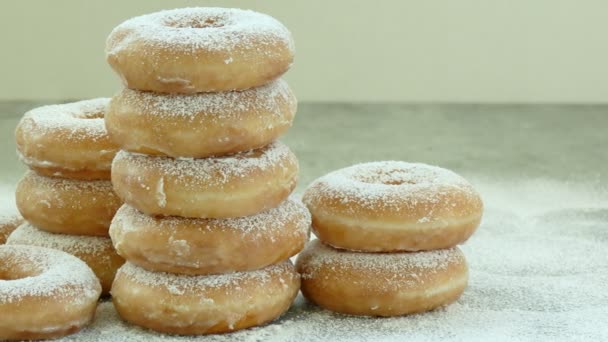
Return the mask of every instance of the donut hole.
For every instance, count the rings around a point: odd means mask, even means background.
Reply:
[[[406,170],[394,169],[396,170],[379,170],[366,174],[357,175],[356,179],[361,182],[371,184],[397,185],[410,184],[417,184],[418,182],[412,177],[410,173]]]
[[[12,262],[12,260],[0,260],[0,280],[8,281],[13,280],[17,280],[39,275],[41,272],[40,270],[28,267],[27,268],[25,264],[17,262]]]
[[[102,112],[86,112],[76,116],[80,119],[103,119],[104,117],[104,113]]]
[[[181,20],[170,21],[166,22],[167,26],[175,28],[193,28],[197,29],[210,28],[219,28],[225,26],[219,17],[209,17],[207,18],[185,18]]]

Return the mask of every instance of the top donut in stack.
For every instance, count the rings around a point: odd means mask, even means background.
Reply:
[[[159,12],[130,19],[115,28],[107,39],[107,60],[123,81],[125,88],[111,100],[106,118],[107,131],[123,150],[118,153],[112,164],[112,182],[117,193],[125,203],[112,222],[110,233],[117,251],[129,262],[114,284],[115,305],[122,317],[131,322],[164,332],[195,334],[236,330],[267,321],[286,310],[299,289],[299,277],[288,259],[300,251],[309,237],[310,215],[302,202],[289,197],[297,182],[298,161],[288,147],[277,140],[292,124],[297,105],[294,94],[280,76],[288,70],[294,58],[294,44],[291,34],[281,23],[269,16],[251,11],[217,8],[186,8]],[[171,297],[175,305],[188,305],[198,318],[192,325],[183,319],[162,319],[166,304],[161,303],[146,310],[158,313],[156,320],[147,320],[130,308],[140,295],[129,290],[134,279],[128,270],[138,268],[138,273],[168,279],[164,272],[177,274],[184,283],[196,279],[211,284],[215,275],[221,274],[237,284],[243,273],[256,270],[266,273],[279,266],[284,268],[286,283],[273,296],[286,299],[279,311],[268,310],[268,317],[246,318],[254,314],[240,296],[231,306],[242,311],[213,313],[205,303],[180,303],[187,300],[182,296]],[[208,327],[205,316],[211,316],[215,328]],[[254,296],[255,290],[245,296]]]

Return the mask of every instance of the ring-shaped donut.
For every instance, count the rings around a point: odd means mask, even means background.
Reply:
[[[106,53],[107,61],[118,74],[128,88],[163,93],[183,93],[218,92],[247,89],[265,84],[286,72],[293,62],[294,54],[294,43],[290,32],[277,20],[267,15],[248,10],[217,8],[183,8],[158,12],[129,19],[116,27],[109,36],[106,43]]]
[[[159,332],[183,335],[196,335],[229,332],[263,324],[273,320],[286,311],[290,306],[298,292],[300,284],[300,277],[289,260],[285,262],[254,271],[205,276],[194,276],[180,275],[158,272],[151,272],[127,262],[118,272],[112,289],[113,303],[120,316],[127,321]]]
[[[15,133],[18,153],[21,159],[28,167],[45,176],[87,180],[104,179],[109,180],[112,160],[118,149],[117,145],[111,140],[106,131],[104,123],[104,116],[109,101],[108,97],[71,103],[45,106],[34,109],[24,114],[17,126]]]
[[[297,199],[289,198],[277,207],[260,213],[245,217],[224,219],[195,219],[172,216],[166,217],[153,217],[146,215],[127,205],[120,208],[112,222],[110,233],[114,245],[119,254],[132,263],[151,271],[198,275],[224,273],[259,269],[285,260],[301,251],[309,238],[310,216],[305,206]]]
[[[112,98],[105,120],[108,133],[124,150],[151,155],[167,155],[173,157],[187,157],[200,158],[230,154],[262,147],[277,139],[291,126],[296,112],[296,99],[286,82],[280,79],[263,86],[239,92],[205,93],[187,95],[181,94],[165,94],[137,91],[126,88]]]
[[[0,314],[0,340],[32,340],[58,338],[78,331],[93,319],[101,291],[101,287],[95,275],[85,263],[72,255],[56,250],[41,247],[18,245],[1,245],[0,250]]]
[[[298,163],[296,157],[287,146],[279,142],[275,142],[265,147],[229,156],[201,159],[177,159],[159,156],[152,156],[120,151],[114,160],[112,170],[112,181],[116,192],[124,202],[149,215],[176,216],[199,218],[223,218],[249,216],[277,206],[289,196],[297,183]]]
[[[122,203],[113,190],[111,182],[106,180],[87,181],[45,177],[29,170],[18,183],[16,191],[16,204],[24,218],[38,228],[50,232],[55,233],[79,235],[108,236],[108,231],[112,218]]]
[[[303,200],[311,212],[313,220],[313,230],[319,239],[332,246],[352,250],[375,252],[432,250],[452,247],[467,240],[479,225],[484,207],[478,192],[464,178],[449,170],[424,164],[392,161],[359,164],[332,172],[314,181],[305,192]]]
[[[457,246],[449,249],[415,252],[389,253],[363,253],[336,249],[326,245],[317,240],[312,240],[299,255],[295,265],[302,276],[302,293],[309,300],[324,308],[337,312],[354,315],[383,316],[395,316],[427,311],[452,302],[460,297],[468,283],[468,270],[464,256]]]

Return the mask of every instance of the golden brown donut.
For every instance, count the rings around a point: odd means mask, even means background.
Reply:
[[[184,335],[197,335],[229,332],[261,325],[276,319],[289,308],[299,290],[300,278],[290,261],[285,262],[254,271],[205,276],[190,276],[151,272],[127,262],[118,272],[112,289],[113,303],[120,316],[128,322],[164,333]]]
[[[205,93],[188,95],[178,94],[163,94],[124,89],[112,99],[105,119],[107,129],[113,140],[126,150],[151,155],[166,155],[174,157],[189,157],[200,158],[230,154],[262,147],[277,139],[292,125],[296,110],[296,99],[286,82],[280,79],[263,86],[239,92]]]
[[[127,205],[123,205],[114,218],[109,231],[118,253],[130,262],[151,271],[196,275],[224,273],[259,269],[285,260],[301,251],[309,237],[310,215],[304,205],[298,199],[290,198],[277,207],[251,216],[226,219],[193,219],[171,216],[172,217],[157,218],[146,215]]]
[[[16,194],[16,203],[19,210],[25,219],[37,227],[48,232],[77,235],[108,236],[108,231],[112,218],[122,203],[113,190],[111,182],[106,180],[88,181],[43,177],[32,171],[28,171],[17,185]]]
[[[22,161],[30,168],[42,175],[48,176],[87,180],[102,179],[110,179],[111,162],[118,149],[117,145],[111,141],[105,130],[104,121],[104,115],[109,102],[108,98],[95,99],[65,104],[44,106],[32,110],[26,113],[18,124],[15,133],[18,152]]]
[[[296,267],[302,278],[302,293],[309,300],[326,309],[347,314],[377,316],[395,316],[427,311],[452,302],[459,298],[468,283],[468,271],[465,258],[461,251],[456,247],[440,250],[416,252],[388,253],[363,253],[336,249],[323,244],[318,240],[312,240],[297,258]]]
[[[27,245],[43,247],[60,250],[67,253],[75,256],[84,261],[92,270],[100,281],[102,288],[102,294],[109,294],[115,274],[119,267],[124,263],[124,259],[117,254],[113,247],[111,240],[106,237],[86,236],[59,234],[49,233],[36,228],[29,223],[25,223],[16,229],[9,237],[6,244],[11,245]]]
[[[6,213],[0,213],[0,245],[4,244],[9,235],[20,225],[23,223],[23,219],[19,213],[15,212],[10,212]],[[16,209],[13,210],[17,211]]]
[[[313,230],[319,239],[332,246],[352,250],[375,252],[432,250],[452,247],[467,240],[477,228],[481,220],[483,205],[480,196],[466,180],[453,172],[445,169],[424,164],[395,161],[384,161],[359,164],[332,172],[314,181],[305,192],[303,200],[311,212],[313,220]]]
[[[198,7],[168,10],[132,18],[117,26],[110,34],[106,43],[106,56],[108,62],[121,78],[127,88],[165,93],[183,93],[216,92],[248,89],[265,84],[286,72],[292,63],[294,56],[294,43],[290,32],[277,20],[267,15],[248,10]]]
[[[56,338],[77,332],[93,320],[101,288],[98,280],[86,264],[77,258],[61,251],[39,247],[20,245],[1,245],[0,253],[0,340],[31,340]]]
[[[112,170],[112,181],[116,192],[124,202],[149,215],[156,215],[207,218],[223,218],[248,216],[277,206],[288,197],[297,183],[298,163],[296,157],[287,146],[279,142],[274,142],[266,147],[229,156],[203,159],[175,159],[168,157],[152,156],[120,151],[114,160]]]

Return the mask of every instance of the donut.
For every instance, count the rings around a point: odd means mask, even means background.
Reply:
[[[120,151],[114,160],[112,168],[112,180],[116,193],[124,202],[149,215],[177,216],[203,218],[222,218],[248,216],[277,206],[289,196],[297,183],[298,163],[296,157],[287,146],[278,141],[263,148],[228,156],[203,159],[176,159],[160,156],[152,156]]]
[[[128,262],[118,271],[112,290],[114,306],[121,317],[128,322],[163,333],[186,335],[197,335],[229,332],[264,324],[277,318],[289,308],[299,290],[300,279],[290,260],[258,270],[207,276],[190,276],[148,271]]]
[[[312,240],[298,257],[296,263],[297,270],[302,276],[302,294],[310,301],[328,310],[353,315],[382,316],[396,316],[427,311],[452,302],[460,297],[467,285],[468,279],[468,270],[464,256],[456,246],[449,249],[415,252],[387,253],[365,253],[336,249],[326,245],[317,240]]]
[[[248,10],[217,8],[184,8],[158,12],[129,19],[118,26],[110,33],[106,43],[106,58],[111,67],[118,73],[127,88],[165,93],[183,93],[218,92],[247,89],[265,84],[286,72],[293,62],[294,54],[294,43],[290,32],[277,20],[267,15]]]
[[[6,244],[11,245],[27,245],[36,246],[60,250],[77,257],[86,263],[92,270],[100,281],[103,295],[109,294],[115,274],[119,267],[124,263],[124,259],[117,254],[113,247],[112,242],[109,238],[105,237],[70,235],[49,233],[42,230],[38,229],[30,224],[26,223],[17,228],[9,237]]]
[[[162,94],[125,89],[112,98],[105,120],[107,129],[113,140],[129,151],[152,155],[166,155],[174,157],[187,157],[200,158],[230,154],[262,147],[274,141],[292,125],[296,110],[296,99],[285,81],[280,79],[263,86],[239,92],[205,93],[188,95],[180,94]]]
[[[9,236],[17,227],[23,223],[23,219],[20,214],[11,212],[4,213],[0,211],[0,245],[4,244]]]
[[[32,340],[58,338],[78,331],[93,320],[101,290],[98,279],[86,264],[77,258],[61,251],[39,247],[20,245],[1,245],[0,253],[0,340]]]
[[[309,238],[310,216],[305,206],[298,200],[290,198],[277,207],[248,217],[224,219],[199,219],[175,217],[150,217],[127,205],[120,208],[113,220],[110,229],[110,234],[115,247],[119,254],[132,263],[151,271],[196,275],[200,275],[255,270],[283,261],[301,251]]]
[[[104,115],[109,102],[108,98],[95,99],[65,104],[44,106],[32,110],[24,114],[17,126],[15,133],[18,153],[21,159],[28,167],[45,176],[87,180],[103,179],[110,180],[111,161],[118,149],[117,145],[108,137],[104,124]]]
[[[318,238],[331,246],[352,250],[372,252],[407,251],[433,250],[452,247],[467,240],[477,228],[481,220],[483,205],[480,196],[466,180],[452,171],[424,164],[395,161],[385,161],[359,164],[332,172],[316,180],[306,189],[303,200],[311,212],[313,221],[313,231]]]
[[[122,203],[113,190],[111,182],[106,180],[86,181],[44,177],[39,175],[32,171],[28,171],[18,183],[16,191],[16,203],[19,210],[25,219],[35,226],[48,232],[65,234],[78,235],[108,236],[108,231],[112,218]]]

